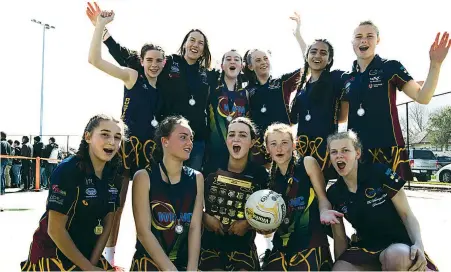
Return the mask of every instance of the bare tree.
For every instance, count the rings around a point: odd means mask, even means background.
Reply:
[[[412,124],[414,128],[414,132],[418,133],[426,130],[428,121],[429,113],[426,106],[418,103],[413,103],[413,105],[409,107],[409,130],[410,128],[411,123]]]
[[[417,103],[413,103],[413,105],[409,105],[409,114],[408,118],[409,118],[408,123],[409,127],[407,129],[407,121],[405,116],[400,116],[399,119],[404,139],[407,144],[407,134],[408,132],[410,143],[417,138],[416,136],[420,134],[424,131],[426,131],[429,117],[429,113],[426,106]]]

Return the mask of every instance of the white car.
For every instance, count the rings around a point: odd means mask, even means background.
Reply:
[[[451,164],[449,164],[445,166],[439,169],[441,170],[437,171],[436,176],[440,182],[446,182],[451,183]]]

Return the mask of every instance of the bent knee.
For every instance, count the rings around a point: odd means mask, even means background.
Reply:
[[[399,244],[393,244],[383,251],[380,256],[379,259],[382,265],[382,269],[388,271],[406,271],[411,267],[413,263],[410,259],[410,247],[405,244],[397,243]]]
[[[360,269],[356,266],[348,262],[340,260],[337,260],[333,266],[332,271],[360,271]]]

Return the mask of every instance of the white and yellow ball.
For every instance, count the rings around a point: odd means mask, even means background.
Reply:
[[[269,189],[255,191],[248,199],[245,205],[245,216],[247,220],[251,226],[258,230],[266,231],[273,230],[279,227],[286,215],[286,205],[281,195]]]

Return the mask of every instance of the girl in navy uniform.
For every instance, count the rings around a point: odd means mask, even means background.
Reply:
[[[295,138],[291,126],[284,124],[274,124],[268,127],[264,137],[267,149],[273,159],[273,165],[271,169],[270,188],[282,195],[287,205],[287,214],[281,226],[276,230],[273,240],[273,250],[264,258],[263,270],[268,271],[317,271],[330,270],[333,263],[326,234],[321,224],[334,224],[339,223],[338,218],[344,215],[330,209],[332,204],[327,200],[324,179],[319,164],[313,157],[309,156],[299,158],[295,157]]]
[[[358,163],[362,153],[362,146],[354,132],[348,131],[331,135],[328,139],[328,146],[332,164],[340,176],[337,181],[327,191],[328,198],[337,211],[344,213],[345,217],[357,232],[357,237],[348,248],[343,222],[333,225],[335,259],[334,270],[357,271],[369,270],[400,271],[421,271],[430,270],[437,271],[437,267],[432,262],[425,253],[421,236],[419,223],[410,208],[403,187],[406,181],[385,164],[364,164]]]
[[[106,25],[114,19],[114,12],[108,12],[104,11],[96,17],[96,26],[91,44],[89,55],[89,62],[95,67],[116,78],[121,79],[124,83],[124,97],[121,117],[128,127],[129,139],[122,144],[121,153],[124,167],[123,180],[121,194],[121,207],[125,203],[130,177],[132,177],[137,170],[151,167],[150,166],[152,154],[155,148],[154,135],[155,129],[160,119],[160,107],[161,103],[160,94],[157,88],[157,78],[164,66],[165,55],[161,47],[151,44],[146,44],[142,47],[140,55],[140,69],[121,67],[111,63],[102,58],[101,49],[102,33]],[[108,242],[105,252],[106,257],[110,262],[114,264],[114,249],[116,242],[119,228],[122,209],[120,209],[115,218],[113,227],[112,236]]]
[[[181,115],[186,117],[190,121],[190,125],[194,132],[194,147],[187,165],[195,169],[200,171],[202,166],[205,149],[205,143],[209,136],[209,128],[207,115],[209,108],[210,78],[216,85],[217,77],[217,73],[208,71],[211,64],[211,56],[208,39],[200,29],[192,29],[185,36],[177,54],[166,56],[166,63],[158,81],[158,86],[161,93],[163,106],[162,113],[163,117],[174,115]],[[138,71],[142,70],[138,53],[123,47],[114,40],[105,27],[103,38],[104,42],[113,58],[122,66],[126,66],[137,70]],[[95,16],[101,11],[98,6],[93,7],[88,2],[87,14],[93,24],[96,25]]]
[[[249,118],[239,117],[229,122],[226,142],[229,154],[228,161],[219,166],[220,170],[212,172],[207,180],[205,194],[206,207],[203,220],[205,227],[202,237],[202,245],[200,265],[200,269],[204,271],[218,270],[237,271],[257,271],[260,266],[254,241],[256,233],[250,226],[244,216],[244,204],[248,196],[253,192],[267,188],[268,175],[265,168],[250,161],[249,156],[250,149],[256,140],[256,128]],[[224,194],[215,195],[213,191],[220,190],[214,183],[219,175],[240,180],[244,177],[249,187],[242,186],[239,190],[224,190]],[[226,204],[220,204],[227,198]],[[251,191],[242,190],[250,187]]]
[[[357,59],[354,63],[352,72],[344,75],[344,86],[346,93],[345,98],[349,104],[348,128],[354,130],[359,136],[365,148],[362,154],[363,160],[369,163],[384,163],[388,165],[406,180],[414,180],[409,164],[409,160],[399,122],[396,101],[396,89],[402,91],[412,99],[422,104],[428,104],[434,93],[438,80],[441,65],[445,58],[451,44],[448,33],[443,34],[441,40],[438,32],[436,39],[432,45],[429,53],[431,61],[428,75],[423,87],[414,81],[406,69],[399,61],[383,59],[374,53],[379,42],[379,30],[370,20],[361,23],[354,31],[353,46]]]
[[[203,201],[203,176],[195,170],[182,164],[188,159],[193,148],[192,131],[186,119],[182,117],[172,116],[164,119],[158,126],[155,138],[158,145],[158,150],[163,152],[162,160],[154,164],[151,169],[140,170],[134,175],[132,194],[132,203],[137,235],[136,249],[131,266],[130,271],[171,271],[180,270],[197,271],[198,267],[201,238],[201,232]]]
[[[243,66],[242,58],[236,50],[231,50],[223,55],[221,64],[222,72],[219,77],[217,86],[210,96],[210,127],[211,133],[207,148],[208,153],[205,164],[204,173],[210,173],[216,171],[218,167],[227,163],[228,157],[228,150],[226,145],[228,124],[235,118],[240,117],[244,117],[249,115],[249,107],[247,90],[242,87],[241,77],[241,73]]]
[[[327,153],[326,142],[327,136],[337,131],[339,122],[346,121],[339,118],[339,113],[340,101],[344,93],[343,91],[341,77],[344,72],[340,70],[336,70],[330,71],[334,60],[334,49],[330,42],[324,39],[317,39],[309,47],[306,53],[304,69],[299,87],[291,106],[291,120],[292,124],[297,124],[297,149],[301,156],[312,156],[317,160],[325,176],[326,182],[337,175],[330,164],[329,157]],[[299,39],[303,39],[298,31]]]
[[[121,177],[118,173],[121,166],[120,159],[117,154],[123,137],[123,127],[120,122],[110,117],[102,115],[96,115],[90,119],[84,131],[83,137],[76,155],[68,158],[61,162],[51,175],[46,211],[40,220],[38,229],[34,233],[27,261],[21,263],[21,271],[71,271],[84,270],[88,271],[113,269],[101,256],[111,230],[114,214],[119,206],[120,181]]]
[[[244,74],[248,82],[247,90],[249,94],[250,112],[250,116],[257,126],[260,131],[265,131],[268,126],[274,122],[278,122],[290,124],[289,106],[291,93],[296,90],[301,76],[301,69],[297,69],[291,73],[285,74],[278,78],[272,78],[270,71],[271,69],[270,52],[257,49],[253,49],[247,51],[244,57],[245,65],[244,70]],[[270,157],[265,149],[262,134],[259,138],[256,142],[252,151],[252,160],[263,165],[270,163]],[[289,17],[297,22],[296,32],[300,30],[300,21],[293,17]],[[301,51],[305,51],[305,43],[301,43],[298,39]]]

